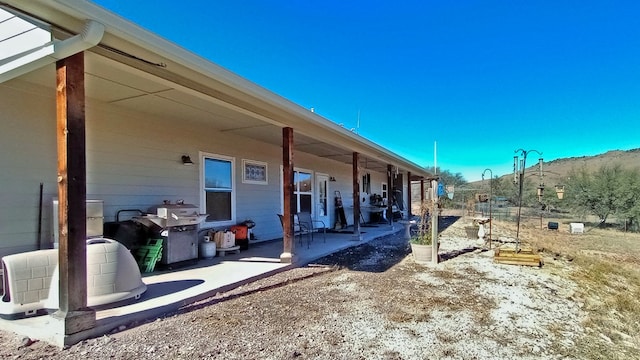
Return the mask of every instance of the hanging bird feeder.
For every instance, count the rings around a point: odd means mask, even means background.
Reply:
[[[537,194],[539,203],[540,202],[542,202],[543,195],[544,189],[544,185],[541,184],[537,189]]]

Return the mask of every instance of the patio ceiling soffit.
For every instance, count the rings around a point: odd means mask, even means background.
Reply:
[[[152,75],[171,87],[208,101],[212,101],[270,124],[280,127],[292,127],[295,131],[339,148],[360,153],[364,156],[411,171],[417,175],[429,175],[423,168],[411,162],[344,128],[221,67],[191,53],[94,4],[69,0],[58,0],[52,3],[38,4],[4,0],[31,9],[38,9],[42,13],[51,14],[51,11],[43,10],[42,6],[49,6],[61,11],[53,16],[53,21],[64,21],[77,28],[83,24],[79,19],[98,19],[105,25],[106,31],[101,43],[90,50],[94,52],[141,71]]]

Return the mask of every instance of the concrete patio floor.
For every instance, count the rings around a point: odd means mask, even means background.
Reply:
[[[283,248],[282,240],[277,240],[250,244],[249,249],[236,254],[228,254],[210,259],[201,259],[188,265],[170,270],[161,270],[143,275],[142,281],[147,285],[147,290],[140,299],[122,304],[112,304],[107,307],[96,309],[96,326],[92,329],[64,337],[58,321],[50,315],[45,315],[15,320],[0,319],[0,325],[3,330],[54,344],[61,347],[108,333],[122,325],[127,325],[136,321],[150,320],[176,310],[185,305],[193,303],[253,281],[293,268],[303,266],[332,253],[368,242],[377,238],[397,233],[405,229],[401,224],[396,223],[392,226],[385,224],[361,227],[361,239],[356,239],[351,232],[343,233],[327,232],[325,242],[321,234],[314,234],[313,241],[308,248],[306,235],[301,245],[296,237],[294,244],[294,258],[292,264],[281,263],[280,258]]]

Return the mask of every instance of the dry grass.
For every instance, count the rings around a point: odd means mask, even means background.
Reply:
[[[611,229],[586,228],[584,234],[568,234],[568,223],[552,219],[544,219],[544,225],[548,221],[557,221],[561,224],[560,231],[552,231],[541,229],[539,219],[521,224],[520,240],[541,251],[546,258],[565,260],[570,264],[568,276],[578,284],[577,300],[583,302],[588,315],[585,324],[587,335],[577,346],[581,358],[640,358],[640,265],[640,234],[623,232]],[[499,223],[500,228],[515,233],[515,225],[511,223]]]

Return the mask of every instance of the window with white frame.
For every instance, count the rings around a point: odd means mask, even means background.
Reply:
[[[232,223],[235,217],[235,181],[234,177],[235,159],[219,155],[208,154],[204,154],[202,164],[202,185],[204,209],[208,216],[206,222],[228,223]]]

